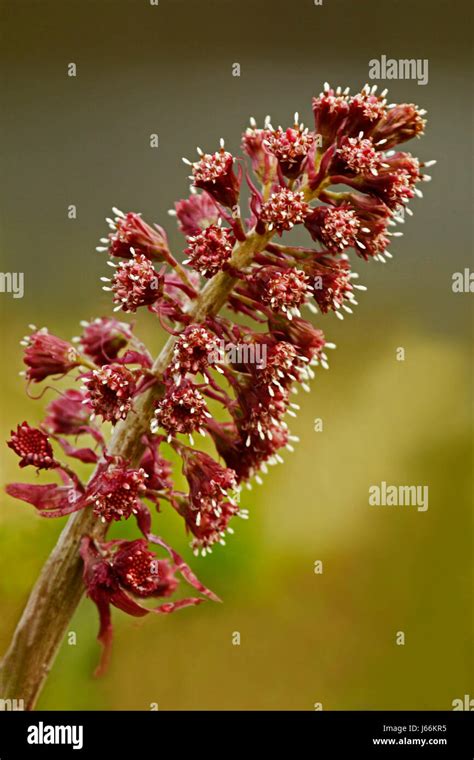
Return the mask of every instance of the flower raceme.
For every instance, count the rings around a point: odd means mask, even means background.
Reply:
[[[136,335],[134,324],[107,315],[81,324],[82,333],[69,342],[35,326],[23,340],[27,384],[67,377],[72,383],[49,402],[44,419],[36,428],[23,421],[11,435],[8,445],[19,458],[19,465],[45,471],[57,479],[44,483],[11,483],[7,493],[34,506],[42,517],[61,517],[86,508],[105,529],[81,539],[85,591],[98,608],[103,655],[100,670],[106,666],[112,637],[111,606],[135,616],[169,612],[216,598],[168,543],[153,532],[152,523],[159,522],[161,509],[170,508],[183,523],[195,554],[206,555],[233,533],[237,517],[247,518],[247,510],[240,508],[240,488],[260,479],[295,443],[287,422],[300,408],[290,400],[300,385],[306,391],[317,368],[328,368],[328,349],[335,348],[303,313],[352,313],[360,286],[348,255],[352,248],[359,260],[383,262],[392,255],[388,248],[410,200],[423,196],[418,185],[431,179],[423,171],[429,164],[393,147],[424,133],[424,112],[411,104],[387,104],[386,93],[366,86],[356,95],[327,86],[313,101],[314,130],[301,124],[297,113],[289,126],[274,129],[268,116],[260,129],[253,118],[242,136],[242,158],[234,157],[222,144],[213,152],[198,151],[198,158],[190,164],[191,196],[177,201],[172,212],[184,237],[182,263],[172,254],[164,228],[147,223],[140,214],[113,209],[109,232],[97,250],[106,256],[113,273],[103,279],[115,312],[134,313],[147,310],[172,337],[166,365],[157,372],[150,353]],[[148,428],[137,443],[133,460],[112,454],[109,428],[132,429],[142,394],[150,396]],[[108,524],[135,521],[140,537],[134,540],[100,541]],[[309,234],[307,247],[292,244],[289,233],[298,226]],[[180,491],[171,477],[176,460],[181,461],[186,488]],[[214,457],[198,449],[194,435],[206,436],[216,449]],[[249,215],[241,216],[243,183],[250,189]],[[86,482],[73,467],[76,462],[96,468]],[[197,595],[182,597],[180,583],[188,583]],[[224,358],[220,345],[242,348]],[[209,300],[209,292],[218,292],[220,300]],[[154,607],[154,598],[168,599]],[[150,545],[167,556],[156,556]]]

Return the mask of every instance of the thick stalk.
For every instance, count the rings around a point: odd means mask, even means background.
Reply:
[[[72,617],[83,595],[82,564],[79,554],[79,548],[82,536],[88,534],[100,539],[104,537],[107,527],[96,519],[89,507],[70,517],[37,580],[15,631],[9,648],[0,664],[0,699],[22,699],[26,710],[33,710]],[[159,384],[138,397],[132,413],[116,427],[109,449],[110,454],[121,456],[136,464],[141,454],[141,437],[148,429],[155,401],[160,392]],[[215,314],[222,308],[235,283],[235,279],[225,273],[220,273],[207,283],[190,311],[196,321],[202,320],[206,315]],[[261,236],[254,232],[249,234],[244,242],[236,244],[231,262],[235,268],[243,267],[249,264],[255,252],[263,250],[271,237],[271,233]],[[170,337],[154,363],[153,371],[158,377],[168,366],[172,353],[175,339]]]

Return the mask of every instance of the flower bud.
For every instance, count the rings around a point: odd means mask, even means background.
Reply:
[[[108,252],[112,257],[131,258],[135,254],[160,261],[168,260],[169,252],[167,236],[164,230],[156,224],[153,228],[143,220],[140,214],[130,212],[126,214],[119,212],[115,219],[108,221],[114,231],[109,235]],[[98,251],[107,250],[99,246]]]
[[[204,154],[199,161],[193,164],[192,173],[192,177],[194,186],[206,191],[219,203],[231,209],[235,207],[238,203],[240,188],[240,184],[234,173],[233,168],[234,158],[230,153],[221,148],[221,150],[213,154]]]
[[[63,375],[81,364],[75,347],[70,343],[50,334],[46,328],[42,328],[25,337],[21,345],[25,345],[24,362],[28,368],[25,373],[28,381],[39,382],[47,377],[57,375]]]

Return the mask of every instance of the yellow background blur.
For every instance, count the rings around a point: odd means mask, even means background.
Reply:
[[[100,682],[91,677],[98,655],[96,609],[84,600],[69,628],[77,633],[77,646],[64,643],[38,705],[45,709],[148,709],[153,702],[161,709],[311,709],[317,701],[326,709],[450,709],[452,701],[472,692],[472,534],[471,530],[472,396],[472,294],[452,294],[451,275],[470,265],[470,118],[464,90],[469,77],[468,4],[443,2],[324,1],[318,8],[309,0],[253,2],[161,0],[158,7],[123,0],[16,2],[3,2],[2,85],[6,110],[2,141],[2,270],[25,272],[25,297],[21,300],[2,293],[2,440],[19,421],[39,422],[46,400],[28,400],[17,372],[22,368],[19,341],[31,321],[67,338],[78,333],[78,320],[111,313],[109,300],[98,285],[106,263],[94,249],[112,205],[143,212],[146,219],[167,225],[175,251],[184,245],[166,211],[189,187],[180,156],[192,157],[196,144],[213,151],[221,135],[234,151],[251,114],[261,122],[267,112],[286,127],[295,110],[311,125],[311,99],[325,81],[357,88],[365,83],[371,57],[429,58],[430,83],[424,87],[410,81],[391,82],[389,100],[416,102],[430,111],[426,138],[407,147],[424,159],[438,158],[423,200],[413,201],[415,216],[404,225],[405,237],[393,243],[391,264],[354,262],[368,293],[362,293],[355,314],[341,323],[331,314],[317,322],[337,345],[329,372],[319,371],[310,395],[300,393],[301,411],[291,430],[302,439],[293,453],[241,499],[252,519],[237,522],[235,536],[209,557],[190,562],[200,577],[224,600],[165,617],[137,621],[114,610],[116,636],[110,670]],[[65,520],[41,520],[30,506],[3,495],[0,506],[0,653],[6,648],[31,587]],[[368,488],[384,480],[391,485],[429,485],[429,510],[420,513],[413,507],[369,507]],[[159,531],[191,560],[181,521],[164,507]],[[146,313],[138,318],[138,333],[156,353],[164,337]],[[2,481],[21,480],[15,455],[4,447]],[[77,204],[78,219],[67,220],[67,205]],[[67,63],[77,63],[77,78],[66,77]],[[149,134],[159,133],[160,148],[149,148]],[[396,632],[405,631],[406,646],[396,646]],[[241,78],[232,77],[232,63],[241,63]],[[324,432],[314,432],[314,418],[323,419]],[[405,362],[396,361],[396,348],[405,348]],[[233,647],[232,634],[239,631],[242,645]],[[323,574],[313,573],[316,560],[323,561]],[[132,524],[121,535],[135,535]]]

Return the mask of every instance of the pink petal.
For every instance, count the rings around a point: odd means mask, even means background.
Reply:
[[[57,440],[61,445],[65,453],[69,456],[80,460],[85,463],[95,463],[98,461],[98,457],[96,453],[90,448],[77,448],[71,445],[66,439],[57,437]]]
[[[71,486],[59,486],[55,484],[40,485],[19,483],[11,483],[6,486],[6,492],[11,496],[22,500],[35,506],[43,517],[53,517],[66,515],[81,509],[83,505],[82,494]]]
[[[158,607],[151,610],[150,611],[155,613],[168,614],[183,608],[190,606],[197,605],[205,601],[203,598],[191,597],[179,600],[175,602],[171,602],[163,604]]]

